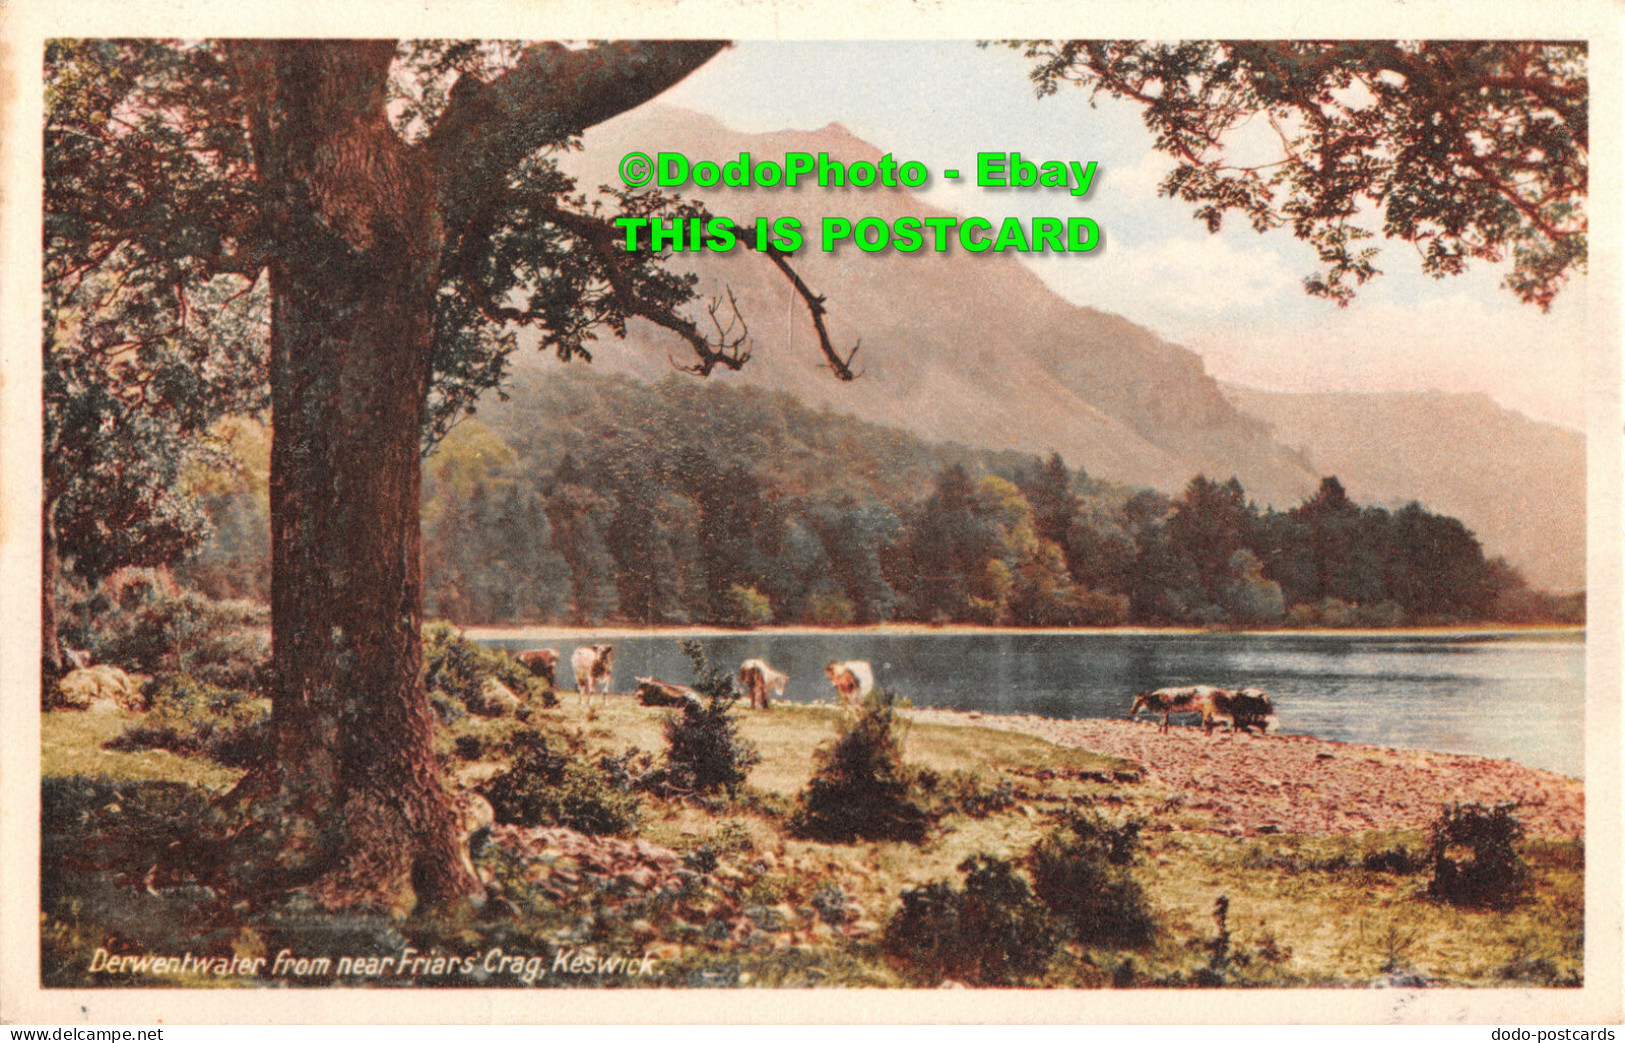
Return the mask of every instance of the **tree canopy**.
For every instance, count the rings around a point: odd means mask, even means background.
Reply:
[[[1303,281],[1308,293],[1346,305],[1359,286],[1377,274],[1375,234],[1417,245],[1424,271],[1437,278],[1462,272],[1470,260],[1512,263],[1504,284],[1522,300],[1547,310],[1573,272],[1585,271],[1588,111],[1585,44],[1541,41],[1188,41],[1173,43],[1074,40],[1016,43],[1034,63],[1031,76],[1041,97],[1068,83],[1140,104],[1157,149],[1179,160],[1160,188],[1168,196],[1197,204],[1195,216],[1215,232],[1233,211],[1260,231],[1285,225],[1316,248],[1321,268]],[[1247,138],[1266,127],[1274,146],[1256,157]]]

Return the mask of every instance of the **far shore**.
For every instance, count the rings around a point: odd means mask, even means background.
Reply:
[[[1553,636],[1584,636],[1585,626],[1554,624],[1512,625],[1502,624],[1376,628],[1279,628],[1245,629],[1190,627],[1104,627],[1032,628],[962,624],[884,623],[858,626],[795,625],[734,628],[710,625],[641,627],[626,625],[591,627],[532,625],[510,626],[478,626],[463,628],[469,638],[479,641],[527,639],[549,639],[587,641],[603,639],[661,637],[673,639],[766,636],[829,635],[925,636],[936,635],[1025,635],[1220,636],[1343,637],[1366,638],[1399,636],[1430,637],[1472,636],[1505,637],[1524,635]]]

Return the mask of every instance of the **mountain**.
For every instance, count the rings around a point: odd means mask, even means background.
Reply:
[[[1505,554],[1537,584],[1574,590],[1584,585],[1584,453],[1582,437],[1525,419],[1472,396],[1339,395],[1285,396],[1220,387],[1198,355],[1121,316],[1068,303],[1010,255],[801,250],[794,263],[815,291],[827,297],[829,330],[842,351],[861,340],[858,381],[839,383],[824,367],[805,308],[773,265],[751,253],[677,255],[672,265],[698,274],[702,291],[717,298],[731,290],[751,331],[753,356],[741,373],[713,372],[712,380],[790,392],[809,404],[938,440],[1042,454],[1054,451],[1095,477],[1178,492],[1197,473],[1241,480],[1252,500],[1286,509],[1314,491],[1322,474],[1338,474],[1354,498],[1368,504],[1399,504],[1413,499],[1463,520],[1494,554]],[[879,160],[880,152],[836,123],[818,130],[749,134],[732,131],[709,117],[673,107],[647,106],[589,131],[584,150],[561,161],[585,188],[618,182],[617,166],[624,153],[672,151],[722,164],[742,153],[779,160],[789,151],[826,152],[844,163]],[[905,189],[802,188],[690,189],[686,192],[744,225],[758,217],[794,216],[812,230],[822,216],[949,216]],[[594,346],[595,366],[649,380],[670,372],[688,349],[668,332],[634,319],[625,344],[607,338]],[[521,351],[516,358],[516,380],[557,365],[549,356]]]
[[[1437,392],[1288,394],[1225,386],[1224,393],[1235,407],[1270,424],[1278,441],[1293,447],[1321,473],[1338,475],[1351,497],[1364,504],[1396,507],[1414,499],[1435,512],[1459,517],[1477,534],[1489,553],[1505,555],[1535,586],[1558,591],[1576,591],[1585,587],[1586,481],[1584,436],[1504,409],[1486,395]]]
[[[823,366],[805,309],[775,267],[743,248],[728,255],[680,254],[672,263],[698,272],[705,293],[733,292],[752,332],[753,357],[742,373],[718,376],[794,393],[806,401],[939,440],[1037,453],[1055,452],[1098,477],[1178,489],[1196,473],[1238,477],[1261,501],[1296,502],[1318,482],[1305,463],[1271,440],[1265,426],[1232,408],[1197,356],[1122,317],[1067,303],[1013,257],[962,252],[863,253],[854,248],[826,254],[814,246],[797,254],[795,265],[815,291],[828,297],[830,331],[840,349],[863,342],[854,365],[863,375],[849,384],[834,380]],[[878,151],[836,124],[808,133],[742,134],[690,111],[654,106],[636,111],[588,132],[585,151],[567,156],[567,165],[585,187],[616,181],[619,158],[628,151],[673,151],[722,163],[744,152],[781,159],[787,151],[825,152],[844,163],[880,160]],[[761,216],[793,216],[814,230],[822,216],[946,216],[907,190],[803,187],[792,190],[711,188],[688,192],[742,224]],[[666,331],[635,322],[625,345],[608,345],[594,355],[600,365],[646,378],[670,371],[669,355],[681,359],[686,348]]]

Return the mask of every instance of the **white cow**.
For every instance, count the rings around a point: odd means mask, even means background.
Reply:
[[[745,689],[749,698],[749,704],[752,708],[769,709],[771,704],[769,691],[782,699],[788,679],[788,675],[773,669],[764,660],[753,658],[744,661],[739,669],[738,681]]]
[[[580,646],[573,651],[571,662],[581,700],[587,703],[596,688],[606,705],[612,667],[612,645]]]

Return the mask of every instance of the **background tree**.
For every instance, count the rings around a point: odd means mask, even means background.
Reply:
[[[1032,42],[1018,45],[1035,63],[1031,74],[1040,96],[1054,94],[1064,82],[1140,103],[1158,149],[1179,160],[1160,188],[1165,195],[1198,204],[1195,215],[1216,232],[1229,212],[1236,212],[1260,231],[1285,224],[1315,247],[1323,269],[1304,280],[1308,293],[1346,304],[1360,284],[1377,274],[1365,210],[1377,212],[1384,237],[1418,244],[1424,271],[1436,277],[1462,272],[1470,259],[1512,262],[1504,284],[1524,301],[1548,308],[1573,271],[1585,271],[1588,143],[1588,91],[1585,44],[1538,41],[1356,41]],[[1268,126],[1279,140],[1279,156],[1260,163],[1237,162],[1226,150],[1244,126]]]
[[[230,299],[218,283],[198,288],[194,306],[157,307],[140,284],[118,283],[87,270],[67,272],[47,286],[47,312],[43,342],[42,569],[41,662],[48,678],[64,669],[57,637],[57,586],[60,561],[93,586],[119,567],[169,565],[202,543],[212,527],[189,471],[234,471],[239,463],[214,425],[229,414],[254,412],[264,407],[265,356],[262,342],[252,333],[263,314],[263,295]]]
[[[696,374],[744,364],[750,348],[743,336],[706,337],[679,309],[693,298],[694,279],[666,271],[658,255],[620,250],[612,212],[579,196],[549,156],[587,128],[647,101],[717,54],[719,41],[628,42],[585,47],[442,41],[246,40],[219,42],[64,40],[46,50],[46,285],[72,287],[106,277],[132,299],[119,328],[173,327],[195,313],[206,288],[224,283],[232,295],[266,294],[273,434],[271,480],[274,752],[235,791],[259,811],[242,841],[278,885],[305,885],[323,904],[402,910],[421,900],[453,903],[482,893],[459,837],[457,818],[440,785],[421,674],[421,450],[505,374],[515,326],[532,326],[561,358],[585,357],[597,329],[621,334],[633,316],[657,323],[688,344]],[[620,193],[613,210],[633,216],[698,213],[700,208],[651,193]],[[826,359],[840,377],[852,374],[822,336]],[[798,281],[809,308],[822,308]]]

